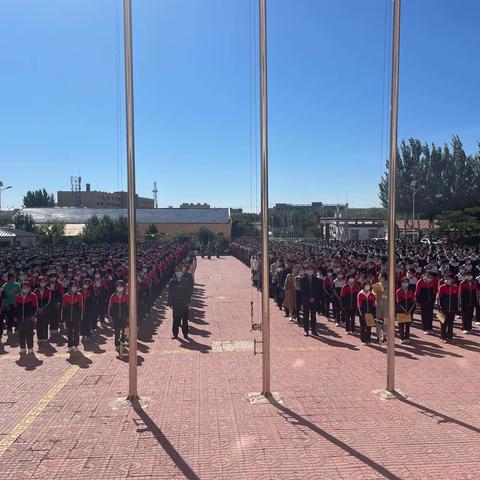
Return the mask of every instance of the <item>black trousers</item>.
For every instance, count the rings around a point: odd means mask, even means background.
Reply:
[[[67,345],[70,348],[79,345],[80,329],[80,318],[75,318],[66,321],[67,337],[68,342]]]
[[[303,305],[303,321],[304,331],[308,333],[311,328],[312,334],[316,334],[316,326],[317,328],[316,319],[316,305],[314,304],[308,303]]]
[[[444,312],[445,316],[445,320],[441,325],[441,338],[445,340],[448,339],[452,339],[453,337],[453,328],[454,324],[455,314],[454,312]]]
[[[325,295],[325,298],[323,306],[323,312],[326,317],[326,318],[330,319],[330,305],[333,305],[332,298],[331,296]]]
[[[336,323],[340,323],[345,320],[343,308],[342,310],[341,306],[340,301],[335,298],[334,296],[333,301],[333,311]]]
[[[15,313],[15,309],[12,304],[11,306],[6,307],[6,318],[7,332],[10,333],[13,331]]]
[[[115,347],[119,346],[121,341],[123,342],[125,339],[125,329],[128,323],[127,319],[123,318],[113,318],[114,330],[115,334],[114,339],[114,343]]]
[[[47,311],[37,315],[37,339],[40,340],[47,340],[48,338],[49,315]]]
[[[50,325],[50,329],[53,330],[58,330],[59,328],[61,312],[61,309],[56,306],[55,304],[51,304],[49,308],[48,307],[48,312]]]
[[[360,338],[362,342],[369,343],[371,339],[371,327],[367,326],[366,323],[365,318],[364,316],[360,316]]]
[[[423,330],[428,331],[433,329],[433,305],[421,305],[421,316],[423,328]]]
[[[300,313],[302,304],[301,291],[297,290],[296,293],[296,307],[295,314],[297,319],[301,318],[300,317]]]
[[[464,305],[461,312],[462,314],[462,326],[463,330],[471,331],[472,327],[472,323],[474,311],[474,305],[470,306]]]
[[[406,322],[404,323],[400,323],[399,326],[399,335],[401,340],[406,340],[410,338],[410,330],[411,322]]]
[[[173,323],[172,330],[173,336],[178,336],[179,330],[181,325],[182,332],[184,336],[188,335],[189,328],[188,323],[189,310],[187,306],[183,307],[173,307]]]
[[[17,327],[19,339],[19,346],[21,350],[27,348],[29,349],[33,349],[34,325],[33,319],[29,319],[19,320],[17,324]]]
[[[345,326],[346,332],[352,332],[352,334],[355,330],[355,309],[351,309],[350,308],[346,309],[343,309],[345,322]]]

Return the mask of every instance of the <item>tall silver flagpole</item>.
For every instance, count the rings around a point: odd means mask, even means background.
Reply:
[[[388,333],[387,356],[387,391],[393,393],[395,389],[395,289],[396,260],[395,255],[396,211],[396,191],[397,157],[398,113],[399,77],[399,58],[400,36],[400,8],[401,0],[393,0],[394,11],[393,20],[393,40],[392,63],[391,105],[390,116],[390,150],[389,173],[389,205],[388,250]]]
[[[124,40],[125,72],[126,110],[127,152],[128,174],[128,206],[129,270],[129,387],[128,400],[133,401],[138,400],[137,383],[137,277],[136,272],[137,268],[136,247],[136,213],[135,162],[134,121],[133,86],[132,34],[131,5],[131,0],[124,0]]]
[[[267,57],[266,34],[266,0],[259,0],[260,58],[260,102],[261,124],[261,203],[262,225],[262,361],[263,373],[262,394],[266,397],[271,396],[270,377],[270,310],[269,287],[269,248],[268,241],[269,237],[268,210],[268,142],[267,129],[268,125],[267,120]]]

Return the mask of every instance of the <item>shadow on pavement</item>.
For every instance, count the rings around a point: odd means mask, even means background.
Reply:
[[[436,418],[438,424],[447,423],[452,423],[480,434],[480,428],[466,423],[462,421],[446,415],[425,406],[417,403],[397,393],[396,394],[397,399],[403,403],[418,409],[420,414],[427,416],[433,419]]]
[[[67,362],[71,364],[72,365],[76,365],[83,369],[89,368],[92,363],[93,363],[91,359],[85,356],[82,352],[78,351],[79,352],[73,352],[67,360]]]
[[[19,366],[22,367],[27,371],[32,371],[36,369],[38,367],[43,364],[42,360],[38,359],[34,353],[29,353],[31,354],[22,354],[19,359],[14,362]]]
[[[302,426],[308,428],[322,437],[326,440],[333,444],[364,463],[380,474],[385,478],[392,480],[401,480],[401,477],[399,477],[381,465],[377,463],[332,435],[323,430],[316,425],[279,403],[270,397],[269,402],[280,411],[280,415],[291,424],[295,426]]]
[[[138,428],[136,433],[151,432],[159,444],[181,471],[185,477],[190,480],[201,480],[186,462],[180,454],[166,437],[161,430],[138,403],[132,403],[133,408],[146,428]]]

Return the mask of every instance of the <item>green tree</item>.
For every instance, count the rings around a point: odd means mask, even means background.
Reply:
[[[85,225],[83,235],[85,242],[90,243],[126,243],[128,240],[128,220],[124,217],[120,217],[117,219],[113,219],[105,214],[101,219],[96,216],[92,216]]]
[[[26,195],[24,196],[23,203],[25,207],[30,208],[49,207],[53,207],[55,203],[53,194],[48,194],[45,188],[33,191],[28,191]]]
[[[20,213],[15,216],[13,220],[14,226],[17,229],[22,230],[33,233],[35,230],[35,224],[33,218],[30,214],[22,214]]]
[[[441,215],[437,216],[437,222],[442,233],[458,238],[467,238],[471,236],[480,234],[480,224],[478,216],[469,214],[465,211],[457,210],[450,210],[442,213]],[[478,214],[478,210],[474,212]]]
[[[199,230],[198,235],[199,240],[202,244],[206,245],[209,241],[214,239],[216,234],[203,225]]]
[[[158,233],[158,230],[155,224],[151,223],[153,224],[150,224],[146,232],[147,234],[154,235]]]
[[[242,236],[255,236],[258,232],[256,229],[255,224],[259,219],[259,215],[252,213],[243,213],[239,214],[232,214],[232,238],[238,238]]]
[[[65,223],[60,221],[55,221],[49,223],[45,225],[37,226],[35,230],[39,236],[41,242],[52,246],[56,246],[62,242],[64,238],[65,230]]]
[[[480,187],[480,153],[473,155],[467,155],[458,136],[454,135],[451,140],[451,144],[439,147],[434,144],[421,144],[420,140],[412,138],[407,141],[403,140],[400,145],[397,154],[397,208],[399,213],[408,214],[412,212],[413,202],[412,189],[410,185],[412,180],[417,180],[416,206],[417,211],[431,220],[436,216],[447,210],[461,210],[475,205],[478,199],[478,191]],[[387,171],[379,183],[379,197],[383,206],[388,208],[388,172],[389,164],[387,160]]]

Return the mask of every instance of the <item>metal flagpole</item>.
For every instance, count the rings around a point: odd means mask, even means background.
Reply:
[[[128,181],[128,206],[129,270],[129,387],[128,400],[133,401],[138,400],[137,385],[137,285],[136,230],[135,157],[134,130],[133,82],[132,37],[131,0],[124,0],[124,40],[125,72],[126,112],[127,147]]]
[[[266,0],[259,0],[260,57],[260,99],[261,133],[261,202],[262,224],[262,353],[263,381],[262,394],[266,397],[271,396],[270,377],[270,310],[269,287],[269,248],[268,241],[269,237],[268,208],[268,152],[267,123],[267,69],[266,24]]]
[[[394,9],[393,22],[392,78],[391,95],[390,126],[390,151],[389,174],[389,205],[388,250],[388,333],[387,356],[387,391],[393,393],[395,389],[395,289],[396,260],[395,255],[396,211],[396,186],[397,162],[398,107],[399,73],[400,19],[400,6],[401,0],[393,0]]]

